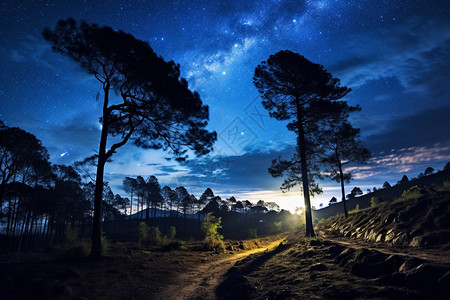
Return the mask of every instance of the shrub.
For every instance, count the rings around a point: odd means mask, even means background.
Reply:
[[[80,240],[82,241],[77,241],[75,245],[70,246],[69,250],[69,254],[72,256],[79,257],[84,257],[89,255],[90,253],[91,245],[89,241],[90,240]]]
[[[356,205],[355,209],[349,211],[348,213],[351,214],[358,213],[360,211],[359,204],[356,204]]]
[[[253,228],[249,228],[248,231],[248,237],[251,238],[256,238],[258,237],[257,233],[257,229]]]
[[[371,197],[370,203],[370,207],[372,207],[372,208],[377,206],[380,202],[380,199],[376,197],[372,196],[374,197]]]
[[[65,231],[65,242],[66,246],[74,246],[78,241],[78,231],[76,228],[72,228],[68,225],[67,224]]]
[[[176,227],[172,226],[168,229],[167,234],[167,236],[166,234],[168,240],[171,241],[173,241],[175,239],[176,233]]]
[[[150,228],[149,233],[149,242],[153,245],[157,246],[161,246],[163,243],[162,233],[161,232],[158,226]]]
[[[450,181],[444,181],[441,186],[436,189],[439,191],[450,191]]]
[[[147,242],[148,238],[148,233],[149,229],[148,225],[144,222],[139,222],[138,227],[138,241],[140,245],[143,245]]]
[[[204,243],[206,248],[213,250],[219,253],[225,251],[225,246],[223,240],[223,235],[219,234],[218,229],[222,228],[221,223],[221,218],[216,217],[209,212],[204,219],[201,228],[205,235]]]
[[[102,253],[106,253],[109,247],[109,240],[105,237],[103,233],[102,234],[101,239],[101,243]]]
[[[276,232],[278,233],[283,231],[283,225],[281,221],[277,222],[275,221],[273,224],[275,231]]]
[[[420,188],[416,185],[414,186],[413,186],[407,190],[404,191],[399,199],[404,201],[407,200],[411,200],[419,198],[421,196],[421,192]]]

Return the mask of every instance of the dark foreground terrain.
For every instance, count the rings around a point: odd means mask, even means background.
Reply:
[[[93,262],[84,257],[75,257],[66,249],[54,249],[49,252],[4,256],[0,265],[0,299],[448,299],[450,291],[450,249],[447,236],[450,198],[448,192],[429,194],[423,194],[418,198],[381,204],[374,208],[351,214],[349,220],[340,217],[322,222],[316,227],[319,238],[305,238],[301,229],[289,232],[283,235],[245,241],[230,241],[226,243],[228,253],[222,254],[202,250],[201,244],[196,242],[186,243],[186,250],[155,249],[149,250],[134,244],[112,244],[102,262]]]

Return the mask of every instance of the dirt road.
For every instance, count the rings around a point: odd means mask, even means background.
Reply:
[[[215,291],[217,287],[222,281],[224,276],[230,268],[232,268],[235,263],[251,255],[265,251],[270,251],[275,248],[283,242],[283,238],[275,241],[264,247],[245,251],[235,254],[229,254],[225,257],[221,259],[203,263],[184,273],[179,274],[175,280],[176,282],[164,287],[162,291],[157,295],[156,299],[215,299],[216,297]]]

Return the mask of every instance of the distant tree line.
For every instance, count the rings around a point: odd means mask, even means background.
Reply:
[[[0,173],[1,177],[0,190],[0,221],[5,231],[6,238],[10,245],[16,245],[19,249],[26,244],[32,244],[36,246],[51,242],[62,235],[67,225],[72,227],[91,223],[95,185],[91,182],[83,182],[79,174],[72,166],[58,165],[52,165],[49,161],[48,151],[34,135],[16,127],[9,127],[0,121]],[[104,208],[102,218],[106,220],[121,218],[128,207],[129,200],[113,193],[107,182],[104,182],[103,197]]]
[[[83,170],[77,167],[49,163],[49,152],[34,135],[16,127],[9,127],[0,121],[0,172],[1,178],[0,193],[0,221],[5,231],[6,238],[10,246],[19,249],[25,247],[38,247],[64,238],[64,232],[67,227],[88,228],[92,222],[95,193],[95,183],[87,177],[88,181],[82,179]],[[125,176],[122,187],[129,197],[123,197],[113,192],[108,182],[103,182],[102,209],[101,221],[107,221],[129,219],[134,215],[136,219],[143,220],[159,217],[194,217],[200,220],[208,212],[219,214],[224,212],[251,213],[274,211],[281,211],[276,202],[265,202],[261,200],[254,204],[247,200],[239,201],[234,197],[223,199],[209,188],[198,198],[182,186],[173,189],[168,186],[161,187],[156,176],[150,176],[145,180],[141,175],[134,178]]]

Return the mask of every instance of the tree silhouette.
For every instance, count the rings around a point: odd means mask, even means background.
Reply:
[[[32,183],[36,185],[39,177],[44,176],[49,177],[51,173],[50,163],[48,162],[49,156],[47,150],[37,138],[32,134],[16,127],[9,127],[0,121],[0,207],[2,206],[3,200],[7,189],[7,183],[15,181],[19,181],[23,183]],[[0,208],[0,217],[2,213]]]
[[[434,172],[434,168],[430,167],[427,167],[425,171],[424,170],[424,175],[426,176],[432,174]]]
[[[270,56],[268,60],[261,63],[255,68],[254,83],[263,98],[262,104],[269,111],[270,115],[278,120],[289,120],[287,128],[297,134],[297,149],[293,158],[289,161],[274,161],[271,174],[275,176],[279,176],[286,172],[288,176],[283,187],[288,189],[302,182],[305,205],[306,231],[306,236],[314,236],[312,221],[310,198],[310,192],[318,192],[318,186],[313,184],[313,177],[307,175],[318,176],[313,172],[312,154],[314,146],[314,133],[320,125],[321,121],[326,119],[329,112],[336,108],[330,102],[339,99],[346,95],[351,90],[346,87],[341,87],[338,79],[334,78],[321,65],[315,64],[298,54],[285,50]],[[309,186],[313,187],[312,191]]]
[[[384,189],[392,187],[391,186],[391,184],[389,182],[385,181],[383,184],[382,188]]]
[[[332,197],[329,202],[329,206],[330,205],[337,203],[337,198],[336,197]]]
[[[356,187],[354,187],[350,193],[350,194],[347,195],[347,198],[350,199],[355,198],[357,196],[363,195],[363,193],[361,189],[362,188]]]
[[[408,179],[407,175],[403,175],[403,176],[399,182],[399,184],[401,184],[409,182],[409,177]]]
[[[450,162],[447,162],[444,167],[443,170],[446,171],[450,170]]]
[[[368,149],[364,147],[359,139],[359,129],[353,128],[351,124],[346,121],[347,113],[344,113],[345,116],[341,116],[338,123],[332,123],[329,127],[324,130],[320,130],[318,134],[321,141],[320,150],[321,161],[327,168],[325,172],[329,178],[341,184],[341,191],[343,206],[345,217],[348,217],[348,212],[345,199],[345,189],[344,182],[349,183],[352,177],[351,173],[344,173],[344,166],[350,163],[364,163],[369,159],[371,154]],[[348,108],[351,110],[359,110],[359,106],[358,108]]]
[[[83,22],[77,25],[74,19],[59,20],[54,31],[47,28],[43,31],[44,38],[50,42],[54,50],[67,56],[79,63],[83,70],[94,76],[101,84],[103,95],[103,106],[101,119],[102,129],[97,164],[91,258],[101,258],[101,212],[104,169],[107,160],[121,147],[131,140],[139,147],[168,150],[180,161],[186,160],[189,148],[197,155],[207,154],[211,150],[217,133],[207,131],[208,107],[203,104],[198,93],[191,92],[185,79],[180,78],[179,66],[172,61],[167,62],[161,57],[157,56],[147,42],[135,39],[132,35],[109,28]],[[118,141],[108,147],[107,141],[108,135],[115,136]],[[112,98],[111,90],[115,92],[116,97]],[[99,101],[100,94],[96,97]]]
[[[146,213],[146,221],[148,221],[149,217],[149,210],[150,203],[154,209],[153,210],[153,216],[151,217],[155,218],[156,216],[156,208],[158,203],[162,203],[163,202],[163,198],[161,195],[161,188],[157,178],[153,175],[148,178],[145,186],[146,196],[146,204],[147,208]]]
[[[136,179],[129,177],[125,177],[125,178],[123,181],[123,187],[124,191],[130,194],[130,213],[129,217],[131,221],[132,210],[133,204],[133,197],[136,191],[137,187]]]

